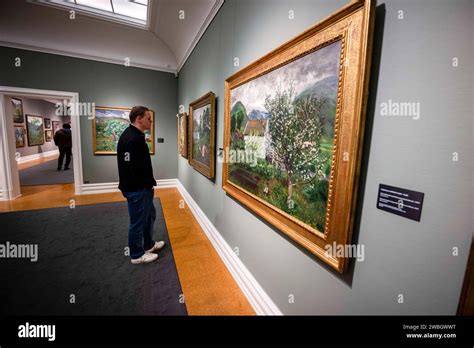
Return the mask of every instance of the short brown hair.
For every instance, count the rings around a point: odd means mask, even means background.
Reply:
[[[144,117],[146,111],[150,111],[149,110],[147,107],[141,106],[134,106],[131,111],[129,115],[130,122],[133,123],[134,123],[137,117]]]

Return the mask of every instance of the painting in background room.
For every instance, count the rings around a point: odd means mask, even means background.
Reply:
[[[234,74],[225,81],[224,124],[224,158],[222,176],[223,189],[231,196],[338,271],[345,272],[349,257],[328,251],[329,246],[350,244],[357,189],[357,184],[367,93],[371,31],[369,24],[373,17],[374,3],[369,0],[356,2],[341,10]]]
[[[15,136],[16,148],[26,147],[26,139],[25,137],[26,133],[25,127],[21,126],[15,126]]]
[[[45,129],[51,129],[51,119],[49,118],[44,118],[44,125]]]
[[[45,141],[47,142],[51,142],[52,138],[52,130],[45,130]]]
[[[44,144],[44,129],[43,118],[39,116],[27,115],[26,116],[28,145],[29,147]]]
[[[53,136],[55,135],[56,131],[61,129],[62,127],[60,122],[58,121],[52,121],[52,126]]]
[[[179,154],[185,158],[189,157],[188,156],[188,128],[187,115],[186,113],[182,113],[178,115],[178,150]]]
[[[95,107],[95,117],[92,121],[93,139],[93,146],[94,154],[99,155],[115,155],[119,138],[123,132],[130,124],[129,117],[131,109],[124,108],[104,107]],[[145,131],[145,139],[150,150],[150,154],[154,154],[154,111],[150,110],[152,121],[151,131]]]
[[[24,123],[24,117],[22,105],[22,100],[15,98],[11,98],[12,102],[13,118],[14,123]]]
[[[211,92],[190,104],[190,115],[189,134],[190,138],[189,157],[189,162],[191,166],[211,180],[215,178],[215,95]]]

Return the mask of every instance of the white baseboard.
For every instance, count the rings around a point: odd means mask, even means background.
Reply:
[[[81,187],[81,194],[93,194],[108,193],[119,192],[118,186],[118,182],[112,182],[108,183],[103,183],[83,184]]]
[[[175,178],[173,179],[165,179],[157,180],[157,188],[164,188],[177,187],[178,181],[179,180]]]
[[[83,184],[81,187],[81,194],[97,194],[104,193],[121,192],[118,188],[118,182],[110,182],[108,183],[103,183]],[[160,180],[156,180],[157,188],[177,187],[177,179],[162,179]]]
[[[243,263],[237,256],[219,232],[177,178],[177,188],[185,200],[200,225],[213,246],[223,261],[227,268],[254,309],[257,315],[282,315],[282,313],[264,290]]]
[[[0,201],[11,201],[16,199],[22,196],[22,194],[21,193],[16,196],[13,196],[13,192],[12,190],[8,191],[9,190],[0,189]]]
[[[237,256],[222,236],[178,179],[165,179],[161,180],[157,180],[157,188],[176,187],[188,205],[191,211],[220,257],[238,285],[255,311],[257,315],[282,315],[281,312],[243,263]],[[82,194],[95,194],[115,192],[119,192],[117,182],[105,183],[83,184],[81,188]]]
[[[35,160],[42,158],[49,157],[57,155],[59,155],[59,150],[57,149],[55,150],[53,150],[35,154],[24,156],[20,156],[20,157],[16,159],[18,164],[29,162]]]

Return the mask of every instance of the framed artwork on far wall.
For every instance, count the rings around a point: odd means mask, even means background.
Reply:
[[[52,130],[45,130],[45,141],[47,142],[51,142],[52,138]]]
[[[60,129],[62,128],[61,125],[60,121],[52,121],[52,126],[53,136],[54,138],[55,133]]]
[[[51,119],[49,118],[44,118],[44,125],[45,129],[51,129]]]
[[[225,192],[304,248],[340,273],[346,270],[350,256],[339,251],[350,245],[355,209],[368,86],[375,0],[354,0],[322,21],[226,79],[224,109],[224,155],[222,185]]]
[[[14,126],[15,132],[15,136],[16,148],[21,148],[26,146],[26,131],[24,126]]]
[[[27,115],[26,116],[27,132],[28,146],[30,147],[44,144],[44,128],[43,119],[41,116]]]
[[[187,113],[183,112],[185,113],[178,114],[178,153],[185,158],[188,158],[188,119],[187,121],[188,116]]]
[[[24,117],[22,105],[22,100],[20,99],[15,98],[11,98],[12,102],[13,120],[14,123],[24,123]]]
[[[189,107],[189,150],[188,159],[191,166],[209,179],[214,181],[215,177],[215,124],[216,120],[215,113],[215,97],[214,93],[210,92],[191,103]]]
[[[116,155],[117,153],[116,148],[120,137],[124,130],[130,125],[129,116],[131,109],[126,108],[104,107],[95,107],[95,116],[92,123],[93,150],[95,155]],[[145,139],[150,151],[150,154],[153,155],[155,151],[154,137],[155,133],[155,112],[150,109],[152,122],[151,131],[145,131]]]

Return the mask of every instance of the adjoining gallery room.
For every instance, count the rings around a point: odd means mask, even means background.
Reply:
[[[323,333],[319,343],[413,343],[474,344],[473,75],[474,1],[468,0],[70,0],[4,0],[0,5],[0,345],[42,343],[151,344],[178,325],[184,334],[162,338],[162,343],[314,343],[315,326]],[[74,332],[79,326],[84,333],[79,339]],[[272,331],[280,337],[267,338]]]
[[[22,196],[26,196],[27,186],[36,186],[74,183],[72,158],[71,154],[72,140],[70,134],[70,115],[56,113],[56,104],[63,102],[58,100],[22,99],[11,97],[11,106],[14,117],[13,121],[14,127],[8,129],[15,133],[16,162],[18,167],[20,187],[23,188]]]

